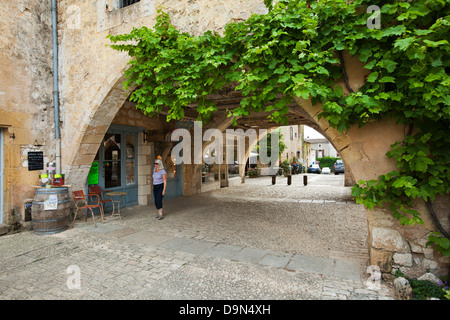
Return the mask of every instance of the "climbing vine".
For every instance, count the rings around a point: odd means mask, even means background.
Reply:
[[[184,106],[196,104],[200,119],[207,121],[217,108],[207,96],[234,84],[243,96],[240,106],[227,111],[230,117],[246,116],[253,112],[265,111],[270,113],[270,118],[281,125],[287,122],[288,107],[297,96],[322,105],[321,117],[326,118],[331,125],[342,132],[354,125],[363,126],[372,122],[393,119],[405,126],[405,139],[393,145],[387,156],[396,159],[398,170],[379,176],[378,180],[360,181],[352,189],[357,202],[369,208],[388,205],[396,218],[404,224],[423,223],[419,213],[413,209],[413,199],[423,199],[430,206],[437,195],[450,193],[450,94],[450,49],[448,37],[450,33],[450,5],[448,0],[375,1],[369,0],[346,1],[342,0],[281,0],[275,3],[271,0],[264,0],[269,12],[261,15],[252,15],[247,21],[233,21],[226,25],[223,34],[209,31],[197,37],[179,31],[171,23],[169,15],[160,10],[154,27],[135,28],[129,34],[110,36],[114,49],[128,52],[131,58],[125,86],[136,88],[130,97],[144,113],[153,116],[160,113],[165,106],[169,109],[167,120],[184,118]],[[370,73],[364,85],[357,91],[344,94],[342,87],[334,85],[339,78],[346,80],[346,68],[343,64],[343,51],[358,56]],[[450,256],[450,241],[445,230],[439,228],[440,233],[429,238],[440,252]],[[381,22],[381,28],[368,28],[368,21],[375,18],[365,9],[372,4],[378,5]]]

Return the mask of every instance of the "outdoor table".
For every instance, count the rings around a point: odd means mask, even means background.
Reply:
[[[110,197],[112,201],[113,207],[113,211],[111,217],[117,215],[122,219],[121,215],[120,214],[120,204],[122,197],[128,194],[127,192],[109,192],[105,194]],[[114,200],[114,197],[119,197],[119,199]],[[117,211],[116,213],[116,208],[115,203],[117,203]]]

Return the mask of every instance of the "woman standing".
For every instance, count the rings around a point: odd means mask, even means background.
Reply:
[[[163,219],[163,212],[162,207],[163,209],[162,201],[165,194],[167,182],[167,177],[166,172],[163,166],[161,159],[157,159],[154,163],[154,167],[155,167],[153,175],[153,192],[155,201],[155,205],[158,211],[158,215],[155,217],[159,220]]]

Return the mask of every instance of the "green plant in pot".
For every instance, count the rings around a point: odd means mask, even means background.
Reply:
[[[249,168],[248,172],[248,176],[251,178],[254,178],[258,176],[258,169],[256,168]]]

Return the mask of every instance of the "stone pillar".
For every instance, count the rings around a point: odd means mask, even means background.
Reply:
[[[150,142],[144,143],[143,138],[143,133],[138,133],[138,201],[139,205],[149,205],[151,202],[151,194],[152,190],[151,186],[152,180],[152,151]]]

